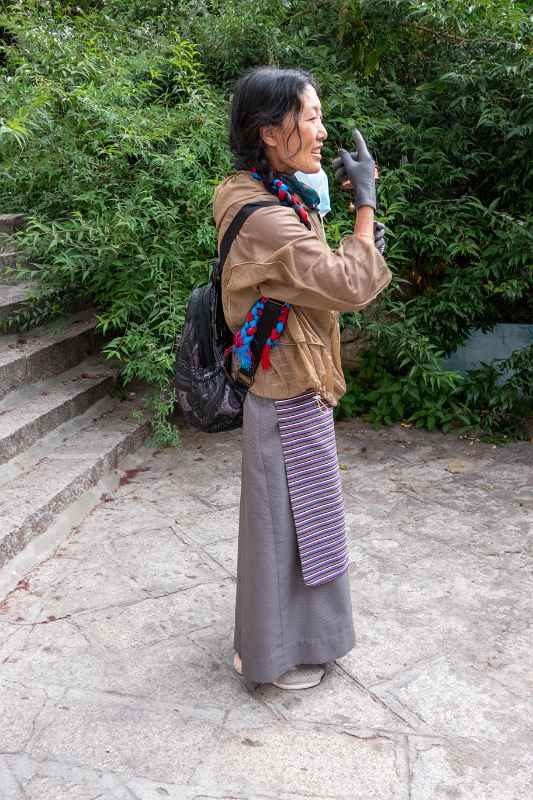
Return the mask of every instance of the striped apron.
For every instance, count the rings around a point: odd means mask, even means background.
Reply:
[[[326,405],[317,393],[310,391],[291,399],[274,401],[277,415],[291,506],[296,532],[303,579],[306,585],[317,586],[332,581],[347,570],[348,564],[344,508],[337,454],[332,408]]]

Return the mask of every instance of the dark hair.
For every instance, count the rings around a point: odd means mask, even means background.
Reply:
[[[261,126],[280,125],[287,113],[293,112],[295,116],[295,129],[299,132],[296,115],[302,108],[301,94],[309,84],[317,89],[316,83],[310,73],[297,69],[283,69],[266,66],[252,68],[244,73],[238,81],[235,88],[232,102],[230,122],[230,146],[234,156],[234,161],[236,169],[249,169],[255,167],[266,183],[272,179],[272,169],[267,159],[260,131]]]

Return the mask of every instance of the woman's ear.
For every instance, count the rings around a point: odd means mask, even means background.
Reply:
[[[273,134],[273,130],[272,126],[262,126],[259,130],[260,136],[264,144],[270,146],[276,146],[276,140]]]

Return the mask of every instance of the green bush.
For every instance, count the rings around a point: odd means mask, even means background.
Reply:
[[[216,243],[210,207],[213,188],[231,168],[226,139],[227,103],[233,82],[242,69],[259,62],[310,68],[320,81],[328,132],[326,159],[349,142],[352,126],[361,126],[380,165],[379,215],[389,228],[388,259],[396,279],[375,310],[344,319],[361,327],[368,345],[361,370],[347,377],[349,389],[338,414],[364,414],[374,421],[388,423],[403,419],[432,428],[465,428],[491,435],[519,436],[521,419],[530,409],[532,352],[512,355],[513,378],[502,385],[498,364],[464,378],[442,370],[441,356],[454,350],[473,328],[533,320],[533,243],[530,141],[533,130],[533,95],[531,83],[531,24],[527,3],[508,0],[459,0],[416,2],[412,0],[247,0],[107,0],[64,3],[22,0],[4,4],[0,24],[0,209],[27,211],[31,220],[20,241],[39,268],[40,293],[26,321],[28,325],[80,302],[96,304],[102,329],[113,335],[107,352],[122,359],[124,379],[142,378],[154,384],[159,436],[165,442],[174,438],[166,417],[172,406],[173,347],[191,288],[206,280]],[[327,231],[332,246],[352,227],[345,197],[332,188],[334,204]]]
[[[83,299],[98,306],[102,331],[115,334],[106,352],[123,360],[125,380],[139,378],[155,384],[158,399],[159,437],[171,438],[171,428],[161,422],[170,405],[174,341],[183,319],[185,303],[192,288],[206,280],[216,241],[209,208],[213,187],[229,169],[225,139],[225,100],[207,87],[195,46],[172,31],[148,48],[144,29],[137,34],[91,16],[69,19],[61,17],[19,30],[16,50],[11,50],[6,72],[11,79],[6,101],[8,122],[15,134],[4,144],[1,171],[0,207],[22,209],[31,215],[21,240],[41,268],[38,272],[42,296],[31,313],[30,323]]]

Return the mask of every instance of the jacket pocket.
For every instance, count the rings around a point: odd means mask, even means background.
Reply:
[[[289,314],[286,333],[286,337],[281,340],[280,344],[286,343],[288,344],[293,343],[301,345],[305,344],[311,346],[326,348],[326,344],[314,328],[311,322],[302,309],[298,307],[293,307]]]

